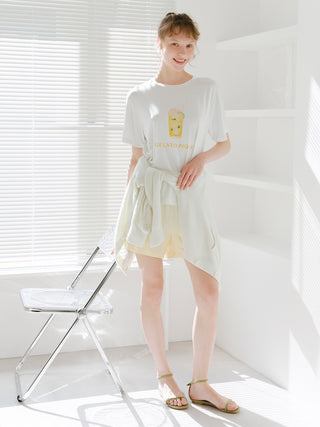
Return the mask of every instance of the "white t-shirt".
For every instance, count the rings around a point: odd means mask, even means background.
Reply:
[[[192,79],[184,83],[176,85],[169,85],[157,82],[154,77],[147,81],[132,88],[127,95],[124,125],[122,138],[123,142],[142,148],[145,156],[154,167],[173,172],[180,172],[183,167],[198,154],[206,150],[205,144],[208,131],[214,142],[227,140],[224,112],[223,106],[215,80],[208,77],[198,77],[194,75]]]

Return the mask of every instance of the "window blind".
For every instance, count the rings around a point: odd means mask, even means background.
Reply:
[[[155,75],[160,65],[155,46],[158,25],[167,11],[175,11],[175,1],[119,0],[13,0],[0,2],[0,192],[1,200],[0,243],[0,269],[77,264],[91,253],[102,234],[109,226],[115,224],[126,185],[128,165],[132,148],[121,141],[126,95],[131,88]]]

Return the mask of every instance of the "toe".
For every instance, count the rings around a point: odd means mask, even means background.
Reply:
[[[238,404],[237,406],[236,402],[232,401],[228,403],[227,408],[227,409],[232,410],[234,410],[238,408]]]

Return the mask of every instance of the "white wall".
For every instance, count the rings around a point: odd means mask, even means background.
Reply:
[[[294,150],[294,212],[293,239],[292,286],[288,303],[290,307],[290,327],[288,339],[288,361],[289,389],[307,400],[319,402],[320,396],[320,147],[320,56],[318,55],[320,34],[319,18],[320,14],[320,4],[318,0],[299,0],[298,27],[297,72],[296,102],[297,114]]]
[[[254,54],[246,53],[247,74],[241,75],[244,67],[240,67],[242,52],[232,55],[219,51],[219,60],[210,42],[278,28],[298,24],[298,40],[296,54],[292,59],[296,65],[295,86],[291,99],[283,99],[282,107],[296,105],[294,127],[290,130],[290,120],[281,122],[287,137],[287,142],[283,136],[284,149],[288,151],[288,159],[294,157],[293,168],[289,159],[285,176],[293,169],[294,190],[292,234],[292,258],[287,266],[285,260],[272,256],[268,259],[257,251],[253,260],[251,250],[225,242],[222,255],[223,263],[222,288],[219,310],[217,344],[233,355],[261,372],[305,401],[319,402],[320,392],[320,192],[320,56],[318,55],[320,4],[317,0],[311,0],[295,2],[291,0],[229,1],[215,1],[181,2],[185,7],[179,9],[189,12],[199,23],[204,40],[202,53],[211,52],[200,65],[201,73],[215,77],[221,89],[226,109],[251,108],[256,96],[250,89],[257,83],[254,70],[264,64],[257,63]],[[261,133],[262,127],[252,128],[252,133],[248,135],[250,120],[231,124],[231,149],[239,154],[239,160],[243,161],[243,150],[252,146],[252,140],[260,145],[269,136]],[[278,138],[279,123],[270,120],[269,137],[272,137],[272,129]],[[220,159],[214,167],[223,170],[228,163],[228,159]],[[244,82],[241,88],[231,82],[236,80]],[[261,87],[260,98],[268,98]],[[275,68],[280,65],[274,62]]]

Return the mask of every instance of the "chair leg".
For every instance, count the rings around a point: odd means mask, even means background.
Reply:
[[[79,321],[79,317],[76,318],[60,342],[54,351],[44,365],[36,377],[25,392],[26,393],[22,393],[19,372],[25,361],[29,355],[31,350],[37,342],[42,334],[49,324],[49,320],[51,322],[53,314],[50,317],[34,341],[31,345],[22,359],[18,365],[16,369],[16,382],[18,393],[17,400],[22,403],[26,398],[30,396],[30,395],[54,360],[64,344],[69,336],[73,328]]]
[[[54,318],[56,314],[51,314],[50,316],[41,329],[37,335],[34,340],[26,351],[22,358],[16,367],[15,377],[16,379],[16,385],[18,393],[18,401],[23,401],[19,399],[21,395],[21,386],[19,376],[19,372],[22,368],[26,360],[29,356],[31,352],[36,345],[47,328]]]
[[[116,386],[120,392],[123,397],[125,394],[125,392],[120,381],[120,380],[111,363],[107,357],[106,354],[101,345],[99,339],[91,325],[89,321],[86,317],[83,317],[82,320],[94,342],[106,366],[109,373],[110,373],[113,380]]]
[[[18,364],[16,368],[16,371],[19,371],[22,367],[26,360],[37,343],[55,316],[55,314],[51,314],[50,316],[34,340],[26,351],[24,355]]]

